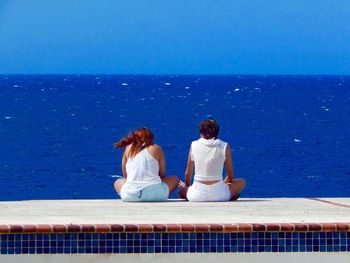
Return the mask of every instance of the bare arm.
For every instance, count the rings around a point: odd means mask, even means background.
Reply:
[[[123,154],[122,161],[122,170],[123,178],[127,178],[126,167],[127,158],[126,153],[127,151],[125,150]]]
[[[231,183],[233,181],[234,177],[233,166],[231,153],[231,149],[229,145],[227,144],[226,150],[225,152],[226,156],[225,165],[227,175],[226,176],[224,180],[225,183]]]
[[[166,167],[165,156],[162,148],[158,145],[155,144],[148,147],[147,150],[158,162],[159,166],[159,176],[162,180],[163,179],[166,177]]]
[[[158,147],[159,157],[158,162],[159,160],[159,175],[161,179],[165,178],[166,176],[166,167],[165,156],[163,151],[161,147]]]
[[[187,165],[185,173],[185,180],[186,186],[190,186],[193,173],[194,163],[191,158],[191,147],[189,151]]]

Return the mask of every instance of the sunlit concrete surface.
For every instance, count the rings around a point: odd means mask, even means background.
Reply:
[[[176,223],[181,224],[188,223],[192,224],[199,223],[226,223],[230,224],[237,223],[327,223],[350,222],[350,198],[321,198],[317,199],[297,198],[243,198],[235,202],[208,203],[192,203],[180,200],[172,200],[160,203],[125,203],[119,200],[53,200],[0,202],[0,224],[125,224],[167,224]]]

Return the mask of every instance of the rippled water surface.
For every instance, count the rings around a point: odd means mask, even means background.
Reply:
[[[122,152],[113,150],[113,143],[131,130],[143,126],[149,127],[155,134],[157,143],[163,147],[167,161],[167,173],[183,177],[190,142],[198,138],[197,125],[203,119],[209,116],[215,117],[221,125],[220,137],[231,145],[236,177],[244,177],[248,184],[242,197],[287,197],[350,196],[350,77],[334,76],[114,76],[63,76],[13,76],[0,75],[0,200],[42,199],[117,198],[113,188],[114,179],[121,174],[120,160]]]

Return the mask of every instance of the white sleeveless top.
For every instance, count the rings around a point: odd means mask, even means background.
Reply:
[[[222,141],[218,139],[211,139],[207,140],[203,138],[199,138],[201,139],[192,142],[191,147],[191,158],[195,165],[195,171],[194,180],[201,181],[206,181],[223,180],[223,169],[224,163],[226,159],[226,149],[227,143]]]
[[[127,177],[126,182],[124,186],[129,193],[134,193],[139,191],[151,185],[157,184],[162,182],[159,176],[159,163],[148,151],[146,147],[134,156],[128,158],[126,165],[126,169]]]

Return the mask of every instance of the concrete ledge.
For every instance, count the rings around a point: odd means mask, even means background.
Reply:
[[[179,200],[171,200],[167,202],[151,203],[126,203],[119,200],[53,200],[31,201],[0,202],[0,232],[5,233],[68,232],[147,232],[206,231],[226,232],[239,231],[333,231],[348,231],[350,220],[350,198],[246,198],[233,202],[226,202],[216,203],[212,202],[198,203],[192,203]]]

